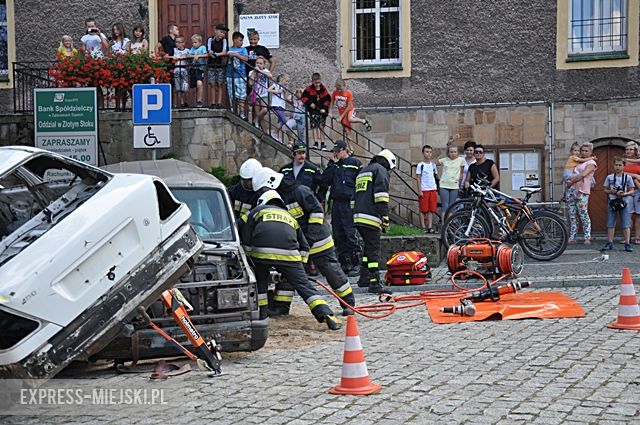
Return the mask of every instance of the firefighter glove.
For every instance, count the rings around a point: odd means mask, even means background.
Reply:
[[[388,228],[390,224],[389,217],[387,216],[383,216],[382,219],[381,227],[383,230],[383,231],[387,229]]]

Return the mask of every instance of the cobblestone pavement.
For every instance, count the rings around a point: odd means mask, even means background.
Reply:
[[[502,321],[434,326],[423,307],[399,311],[390,317],[378,320],[358,319],[371,380],[383,385],[381,392],[370,396],[341,396],[328,394],[327,390],[339,383],[343,348],[343,332],[334,332],[335,337],[320,344],[278,350],[268,349],[223,359],[225,375],[208,379],[203,372],[194,372],[167,380],[167,388],[181,388],[184,401],[161,410],[151,406],[146,412],[132,414],[126,407],[97,415],[89,409],[80,416],[34,417],[3,417],[2,423],[107,423],[121,424],[170,423],[277,424],[415,424],[438,423],[499,424],[614,424],[640,423],[640,332],[611,330],[605,326],[616,318],[619,289],[610,285],[564,289],[584,307],[587,317],[580,319]],[[95,376],[105,385],[115,382],[148,385],[147,375],[115,375],[103,372]],[[376,302],[372,296],[359,296],[359,303]],[[318,332],[327,332],[322,325],[318,325]]]

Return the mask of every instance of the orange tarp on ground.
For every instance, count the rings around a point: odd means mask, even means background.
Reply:
[[[580,305],[571,298],[561,292],[521,292],[516,294],[509,294],[502,296],[500,300],[495,302],[485,301],[473,303],[477,310],[474,316],[462,316],[440,312],[441,308],[459,304],[458,300],[451,298],[429,299],[426,303],[429,314],[433,322],[439,324],[489,320],[508,320],[532,318],[540,319],[561,318],[572,318],[585,317],[584,311]]]

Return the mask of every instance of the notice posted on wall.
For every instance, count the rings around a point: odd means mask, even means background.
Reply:
[[[265,46],[268,48],[279,48],[279,14],[257,14],[253,15],[239,15],[239,31],[246,36],[244,38],[243,46],[249,45],[249,32],[257,31],[260,37],[260,42],[258,43]]]
[[[513,173],[512,176],[512,191],[515,191],[520,190],[521,187],[525,186],[525,173]]]

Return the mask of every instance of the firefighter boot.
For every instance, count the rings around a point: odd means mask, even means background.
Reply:
[[[360,262],[359,260],[360,256],[358,252],[356,252],[350,257],[351,266],[347,274],[348,277],[357,277],[360,273],[360,268],[359,264]]]
[[[338,318],[333,315],[328,315],[324,316],[324,321],[327,325],[327,327],[331,330],[339,330],[342,328],[342,324],[339,318]]]
[[[273,304],[269,309],[269,317],[274,317],[286,315],[289,315],[290,308],[292,303],[278,302],[277,301],[273,303]]]
[[[350,259],[348,254],[339,254],[338,260],[341,268],[345,274],[348,274],[352,267]]]
[[[348,294],[343,297],[342,296],[342,300],[352,307],[355,307],[355,297],[353,293]],[[354,311],[347,307],[346,308],[343,304],[342,316],[346,316],[353,315]]]
[[[341,321],[336,317],[331,309],[326,303],[322,303],[313,307],[311,311],[314,316],[319,323],[325,323],[330,330],[337,330],[341,329],[342,325]]]
[[[369,286],[370,274],[367,265],[363,261],[360,266],[360,275],[359,279],[357,283],[358,287],[367,287]]]
[[[375,294],[391,294],[392,290],[383,284],[380,279],[379,273],[375,273],[369,280],[369,285],[368,292]]]

